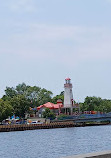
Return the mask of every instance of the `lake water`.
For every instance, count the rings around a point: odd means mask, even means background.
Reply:
[[[0,133],[0,158],[59,158],[65,156],[80,154],[98,151],[107,150],[111,150],[111,126],[94,126],[90,127],[76,127],[70,128],[50,129],[34,130],[15,132],[8,132]]]

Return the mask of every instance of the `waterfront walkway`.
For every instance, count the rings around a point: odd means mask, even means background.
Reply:
[[[14,125],[0,125],[0,132],[4,132],[17,131],[31,130],[38,129],[45,129],[58,128],[73,127],[75,126],[75,123],[72,121],[68,122],[61,122],[49,123],[45,124],[47,123],[39,124],[28,124]]]

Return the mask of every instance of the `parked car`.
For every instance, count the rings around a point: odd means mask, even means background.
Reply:
[[[43,124],[43,122],[37,121],[32,121],[31,124]]]

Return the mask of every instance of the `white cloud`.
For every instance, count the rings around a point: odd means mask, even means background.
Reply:
[[[57,26],[33,24],[28,24],[30,25],[17,26],[23,30],[12,34],[8,37],[7,35],[7,41],[3,41],[1,38],[1,49],[0,53],[4,52],[5,53],[17,54],[18,55],[25,59],[30,60],[40,60],[44,61],[51,60],[62,64],[75,65],[88,60],[107,60],[111,59],[111,44],[110,46],[111,40],[111,30],[107,28],[97,27],[96,28],[92,27],[68,26]]]

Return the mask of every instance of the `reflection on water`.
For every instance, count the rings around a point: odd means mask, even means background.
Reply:
[[[33,130],[25,131],[4,133],[0,133],[0,143],[1,141],[0,148],[0,158],[51,158],[57,158],[65,156],[73,155],[77,154],[86,153],[105,150],[111,150],[111,126],[95,126],[90,127],[81,127],[54,129]]]

